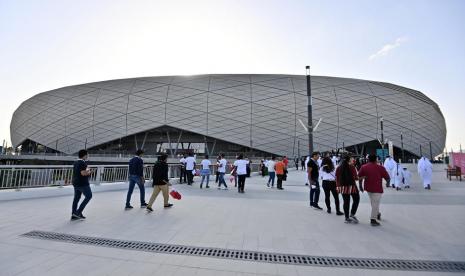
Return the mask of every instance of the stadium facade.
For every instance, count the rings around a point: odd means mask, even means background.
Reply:
[[[96,153],[112,153],[131,152],[138,148],[144,148],[149,155],[165,151],[174,155],[191,150],[213,154],[224,152],[228,153],[247,152],[251,155],[260,156],[271,154],[293,156],[307,154],[308,135],[306,130],[307,114],[306,78],[300,75],[198,75],[193,76],[169,76],[136,78],[105,81],[65,87],[41,93],[23,102],[14,113],[10,127],[12,144],[23,152],[36,151],[40,148],[45,151],[72,154],[83,148]],[[402,146],[408,156],[419,156],[421,147],[424,155],[429,155],[430,149],[434,156],[442,153],[445,145],[446,127],[444,118],[437,104],[421,92],[389,83],[343,78],[312,76],[313,112],[314,123],[321,121],[314,133],[315,150],[328,151],[344,148],[355,153],[363,154],[380,147],[378,140],[381,136],[380,121],[383,117],[385,138],[392,142],[397,155]]]

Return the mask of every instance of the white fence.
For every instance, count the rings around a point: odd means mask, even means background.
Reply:
[[[64,186],[72,184],[73,172],[73,165],[7,165],[5,166],[0,166],[0,189],[16,189],[37,187]],[[128,180],[128,174],[129,170],[128,165],[88,165],[92,172],[89,178],[89,183],[94,184],[124,182]],[[179,178],[180,174],[180,164],[169,164],[169,170],[168,174],[170,178]],[[153,164],[144,166],[144,175],[145,179],[152,179]],[[258,171],[258,164],[252,164],[252,171]],[[210,167],[212,174],[215,174],[217,169],[215,165]],[[229,174],[229,167],[227,171]]]

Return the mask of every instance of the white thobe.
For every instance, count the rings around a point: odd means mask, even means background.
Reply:
[[[418,170],[419,174],[422,179],[424,188],[428,187],[428,185],[431,185],[432,175],[432,165],[430,161],[427,158],[423,157],[422,157],[418,164]]]
[[[404,182],[404,186],[410,186],[411,176],[410,170],[409,172],[407,168],[406,170],[403,170]]]
[[[402,181],[404,177],[403,170],[402,166],[401,165],[397,163],[392,172],[393,178],[393,183],[396,188],[403,188],[403,184]],[[391,182],[392,184],[392,181]]]
[[[389,175],[391,180],[390,181],[390,185],[394,185],[394,177],[393,172],[396,167],[396,165],[397,163],[390,157],[386,159],[384,163],[384,166]]]

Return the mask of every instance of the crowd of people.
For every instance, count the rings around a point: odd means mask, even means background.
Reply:
[[[388,156],[382,166],[376,154],[368,155],[363,165],[357,163],[351,155],[346,153],[343,157],[326,154],[322,158],[319,152],[315,152],[306,158],[294,158],[297,171],[301,162],[301,169],[306,170],[305,184],[310,188],[309,196],[310,206],[317,210],[324,210],[319,206],[320,188],[320,181],[324,192],[324,199],[327,213],[332,214],[331,200],[332,196],[337,216],[344,216],[344,222],[350,224],[359,223],[356,215],[360,200],[360,192],[367,192],[369,197],[372,208],[370,222],[372,226],[379,226],[381,217],[379,209],[381,199],[383,192],[383,178],[387,188],[391,187],[399,191],[406,188],[410,188],[411,174],[408,169],[395,161],[392,157]],[[245,192],[245,182],[251,172],[250,161],[241,154],[237,155],[234,162],[228,162],[223,154],[219,154],[214,165],[206,154],[200,163],[200,170],[196,170],[196,156],[192,153],[179,159],[180,175],[179,183],[194,184],[194,175],[201,175],[200,190],[205,182],[205,188],[210,188],[211,167],[216,166],[216,177],[215,181],[218,185],[218,189],[229,189],[225,177],[228,166],[230,171],[230,182],[234,184],[240,194]],[[169,201],[170,180],[168,174],[169,168],[166,154],[161,155],[153,166],[152,179],[153,191],[147,204],[145,200],[145,186],[143,150],[137,150],[135,156],[129,160],[128,187],[125,210],[134,209],[130,202],[136,184],[140,191],[140,207],[152,212],[154,202],[161,191],[164,201],[164,208],[169,208],[173,206]],[[74,195],[71,220],[85,219],[83,212],[86,206],[93,196],[89,183],[89,177],[92,173],[87,164],[88,154],[86,150],[80,150],[73,167],[73,177]],[[262,159],[259,166],[259,173],[263,178],[268,175],[266,186],[274,189],[275,179],[277,190],[284,190],[283,183],[287,178],[289,161],[286,156],[280,157],[273,156],[269,159]],[[427,158],[423,157],[418,161],[418,172],[422,180],[425,189],[431,190],[432,164]],[[342,212],[340,206],[339,194],[342,198]],[[78,205],[83,194],[85,199]]]

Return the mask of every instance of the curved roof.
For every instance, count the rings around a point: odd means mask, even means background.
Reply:
[[[165,125],[174,127],[257,149],[282,155],[292,155],[295,151],[299,140],[302,147],[308,142],[307,134],[300,121],[307,123],[306,76],[294,75],[197,75],[193,76],[163,76],[113,80],[70,86],[41,93],[23,102],[14,113],[10,127],[12,142],[16,146],[29,139],[49,147],[67,153],[75,153],[87,143],[88,148],[123,137]],[[405,149],[419,156],[419,143],[429,150],[429,140],[432,144],[433,154],[440,154],[445,145],[446,127],[444,118],[437,104],[419,91],[387,83],[353,79],[317,76],[312,76],[313,114],[314,124],[321,118],[321,122],[314,134],[315,149],[323,151],[362,143],[378,139],[380,135],[379,118],[384,117],[384,136],[400,148],[400,133],[403,133]]]

